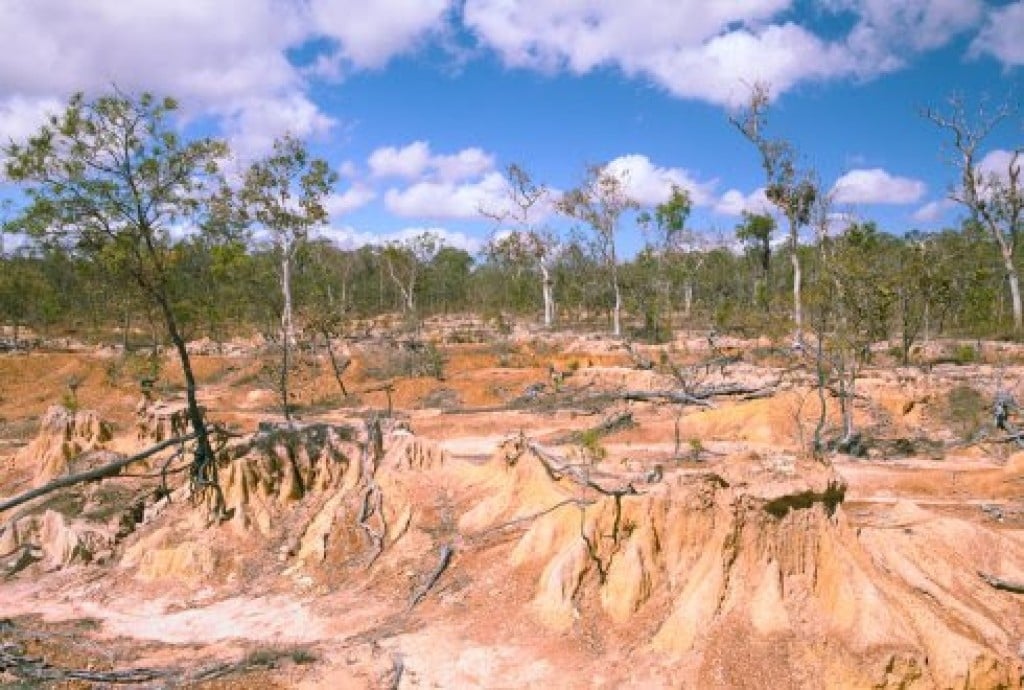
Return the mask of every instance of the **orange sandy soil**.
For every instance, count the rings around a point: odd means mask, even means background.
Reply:
[[[798,375],[781,375],[791,363],[784,353],[763,353],[764,343],[731,343],[742,359],[721,370],[690,369],[695,385],[782,383],[764,398],[718,397],[713,408],[613,401],[613,393],[676,388],[668,372],[637,370],[629,353],[608,338],[554,335],[512,338],[500,348],[487,343],[443,345],[444,377],[393,378],[392,407],[401,424],[385,423],[384,456],[373,481],[356,475],[365,418],[388,407],[382,380],[371,376],[372,345],[357,347],[345,381],[352,397],[343,400],[325,359],[306,358],[296,369],[293,388],[301,422],[351,425],[358,437],[340,441],[333,463],[303,455],[301,495],[258,474],[280,471],[278,461],[233,460],[220,474],[232,517],[214,522],[205,502],[180,497],[115,540],[109,528],[131,500],[152,506],[154,479],[123,478],[77,487],[0,515],[15,548],[39,541],[43,556],[0,580],[0,646],[64,669],[160,669],[164,676],[134,687],[271,688],[764,687],[1024,687],[1024,595],[993,588],[978,573],[1024,583],[1024,454],[1012,442],[967,442],[947,403],[951,388],[970,385],[989,401],[999,387],[1021,396],[1020,352],[1003,347],[989,363],[900,368],[883,363],[865,370],[855,408],[857,423],[875,442],[864,459],[831,453],[823,466],[803,453],[819,415],[817,395]],[[150,445],[137,431],[138,373],[114,355],[38,352],[0,356],[0,497],[13,496],[41,482],[39,455],[54,439],[33,440],[49,407],[67,397],[69,379],[78,381],[77,404],[112,425],[113,438],[100,445],[127,453]],[[230,356],[196,355],[202,402],[212,419],[247,435],[263,420],[280,421],[267,355],[250,350]],[[550,473],[526,443],[535,444],[604,486],[630,487],[617,499]],[[701,337],[681,335],[670,347],[637,349],[657,364],[661,350],[682,368],[712,357]],[[52,545],[93,528],[109,537],[87,560]],[[384,547],[378,557],[358,519],[378,491]],[[589,446],[575,435],[620,412],[631,412],[633,425],[600,436]],[[156,390],[168,397],[182,384],[172,359],[166,358]],[[414,605],[447,545],[454,555]],[[535,404],[515,400],[533,383],[548,386]],[[217,664],[235,664],[216,680],[196,679]],[[54,687],[103,687],[79,680],[39,681]],[[57,527],[40,527],[48,510],[63,516]],[[568,374],[554,393],[548,367]],[[0,671],[0,681],[19,688],[16,673]]]

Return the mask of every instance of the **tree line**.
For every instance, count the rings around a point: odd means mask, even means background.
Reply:
[[[299,141],[286,135],[230,185],[222,170],[228,147],[216,139],[184,139],[169,122],[178,105],[172,100],[115,93],[89,102],[79,94],[31,139],[4,147],[6,177],[24,188],[23,204],[4,208],[2,230],[30,237],[15,249],[0,244],[0,320],[14,330],[108,341],[116,337],[127,347],[204,337],[219,340],[259,332],[290,347],[303,332],[342,335],[352,323],[384,314],[402,314],[410,322],[434,314],[470,312],[502,324],[514,318],[536,318],[547,327],[609,328],[614,334],[659,341],[681,326],[777,336],[793,329],[801,342],[810,308],[848,303],[871,336],[898,341],[905,353],[921,336],[945,334],[984,337],[1021,335],[1018,238],[1022,222],[1019,147],[1001,174],[979,171],[977,161],[984,138],[1012,112],[1006,108],[970,117],[962,101],[922,113],[949,134],[959,179],[952,195],[967,211],[962,225],[934,233],[902,232],[866,221],[837,221],[828,195],[789,142],[769,136],[769,88],[755,84],[747,105],[729,117],[739,133],[754,145],[764,170],[766,195],[785,227],[780,243],[776,215],[747,212],[730,234],[716,237],[689,227],[690,195],[676,186],[663,204],[644,209],[627,194],[628,180],[603,166],[588,166],[577,187],[557,196],[516,163],[506,168],[508,199],[499,209],[480,208],[496,232],[475,256],[428,232],[400,241],[345,250],[315,232],[329,220],[323,204],[338,176]],[[643,237],[643,248],[629,260],[621,258],[617,243],[627,231]],[[561,236],[545,221],[554,211],[577,224]]]

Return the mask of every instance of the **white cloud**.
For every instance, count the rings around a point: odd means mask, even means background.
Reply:
[[[715,204],[714,211],[723,215],[740,216],[745,212],[763,214],[769,214],[774,211],[774,207],[767,198],[765,194],[765,188],[761,187],[747,195],[736,189],[731,189],[722,194]]]
[[[1005,184],[1009,182],[1009,175],[1010,165],[1013,159],[1013,153],[1007,150],[995,149],[986,154],[978,164],[977,169],[985,182],[994,178]],[[1017,164],[1024,172],[1024,154],[1018,156]],[[1019,179],[1019,183],[1024,185],[1024,179]]]
[[[271,150],[274,139],[288,132],[301,139],[325,134],[337,123],[334,119],[326,115],[303,94],[297,92],[287,95],[250,100],[238,104],[229,110],[221,110],[224,130],[232,145],[232,149],[242,161],[254,158]]]
[[[499,209],[507,207],[507,182],[499,172],[490,172],[477,181],[460,183],[448,181],[422,181],[402,190],[391,188],[385,194],[385,206],[392,212],[400,216],[426,218],[479,218],[481,209]]]
[[[412,180],[424,177],[451,182],[473,178],[493,170],[494,166],[494,157],[477,147],[470,147],[449,155],[436,155],[432,153],[429,143],[419,140],[400,148],[391,146],[379,148],[372,152],[368,159],[368,164],[372,175],[376,177],[398,177]]]
[[[0,100],[0,142],[5,143],[10,140],[21,141],[34,134],[45,121],[48,115],[62,111],[61,104],[55,99],[29,99],[16,95],[4,101]]]
[[[287,131],[304,138],[324,133],[335,123],[308,97],[309,79],[339,76],[330,61],[339,58],[354,69],[381,67],[392,57],[416,46],[415,40],[445,26],[449,0],[376,0],[372,3],[337,0],[284,1],[280,0],[188,0],[180,3],[163,0],[96,0],[70,4],[62,0],[4,0],[2,12],[5,46],[0,55],[0,128],[22,137],[34,122],[27,116],[80,90],[92,93],[108,90],[113,83],[128,93],[146,91],[178,97],[193,116],[213,115],[224,123],[225,133],[245,158],[265,152],[273,138]],[[288,51],[321,36],[334,41],[333,52],[316,56],[313,64],[299,69],[289,61]]]
[[[929,202],[914,212],[911,217],[914,221],[927,223],[931,223],[939,220],[945,216],[949,211],[957,206],[957,203],[952,200],[947,198]]]
[[[984,0],[905,0],[895,3],[890,0],[848,0],[837,4],[859,16],[859,20],[847,40],[851,47],[866,60],[892,58],[906,51],[922,51],[934,49],[944,45],[957,35],[976,26],[981,21],[984,8]]]
[[[702,206],[711,203],[714,181],[702,183],[695,180],[689,171],[679,168],[667,168],[654,165],[647,156],[639,154],[628,154],[611,161],[604,167],[624,181],[624,190],[627,195],[644,206],[652,206],[668,201],[674,184],[688,191],[693,205]]]
[[[328,197],[325,204],[325,208],[331,216],[341,216],[364,206],[376,198],[376,191],[362,184],[355,184],[341,194],[334,193]]]
[[[440,179],[453,181],[472,178],[492,170],[495,162],[493,156],[476,147],[471,147],[460,151],[455,154],[436,156],[431,160],[431,165],[435,168]]]
[[[1018,1],[997,9],[990,10],[984,25],[971,45],[970,52],[974,55],[989,54],[1007,66],[1017,66],[1024,65],[1024,10],[1024,1]]]
[[[937,48],[981,20],[982,0],[839,0],[823,3],[825,11],[854,13],[852,31],[831,41],[822,38],[803,26],[781,19],[793,10],[791,0],[752,0],[748,2],[708,2],[704,0],[676,0],[672,2],[638,2],[539,0],[465,0],[464,24],[486,45],[494,49],[507,65],[552,71],[565,70],[579,75],[601,67],[616,67],[631,76],[647,76],[677,96],[733,106],[745,99],[749,84],[757,79],[771,83],[777,95],[802,82],[854,76],[873,76],[901,67],[904,54]]]
[[[417,41],[434,31],[442,30],[450,0],[375,0],[368,2],[361,0],[311,0],[310,9],[316,31],[338,41],[340,54],[359,68],[380,68],[396,55],[407,52],[416,46]]]
[[[368,164],[372,175],[376,177],[399,177],[409,179],[415,179],[421,176],[429,164],[431,156],[429,144],[423,141],[416,141],[400,149],[392,146],[379,148],[372,152],[368,159]]]
[[[472,253],[478,252],[482,246],[482,242],[478,239],[461,232],[451,230],[441,227],[431,227],[421,226],[404,228],[400,230],[388,233],[376,233],[359,230],[350,226],[338,228],[333,228],[323,233],[342,248],[352,249],[364,246],[382,246],[391,242],[400,242],[414,238],[426,232],[432,233],[441,239],[442,244]]]
[[[907,204],[919,202],[926,192],[927,188],[924,182],[909,178],[895,176],[880,168],[851,170],[838,179],[833,187],[834,199],[837,203],[862,204]]]

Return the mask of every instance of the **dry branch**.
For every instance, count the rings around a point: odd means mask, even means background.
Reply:
[[[524,439],[525,443],[524,447],[532,451],[541,462],[548,474],[556,481],[565,476],[575,483],[608,496],[637,495],[638,493],[632,483],[628,482],[624,485],[614,487],[601,485],[593,479],[589,470],[569,463],[558,457],[535,442]]]
[[[1024,594],[1024,582],[1020,582],[1002,579],[978,570],[978,576],[987,583],[994,588],[1000,590],[1018,594]]]
[[[195,438],[195,432],[183,436],[168,439],[142,452],[87,471],[58,478],[46,484],[14,497],[0,502],[0,513],[57,490],[86,482],[105,478],[116,475],[122,468],[147,458],[171,446],[182,443]]]
[[[423,599],[436,583],[449,565],[454,554],[454,547],[450,544],[446,544],[441,548],[439,562],[437,566],[430,574],[425,582],[410,600],[409,609],[413,608]]]
[[[626,401],[651,402],[663,401],[677,404],[688,405],[694,405],[707,408],[713,408],[714,404],[702,397],[698,397],[685,392],[668,390],[652,391],[633,390],[622,393],[621,398]]]

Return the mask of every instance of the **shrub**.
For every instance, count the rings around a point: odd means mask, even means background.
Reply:
[[[943,421],[962,439],[968,440],[974,437],[982,428],[988,415],[989,407],[983,395],[975,388],[965,385],[960,385],[951,389],[947,395],[941,415]]]

